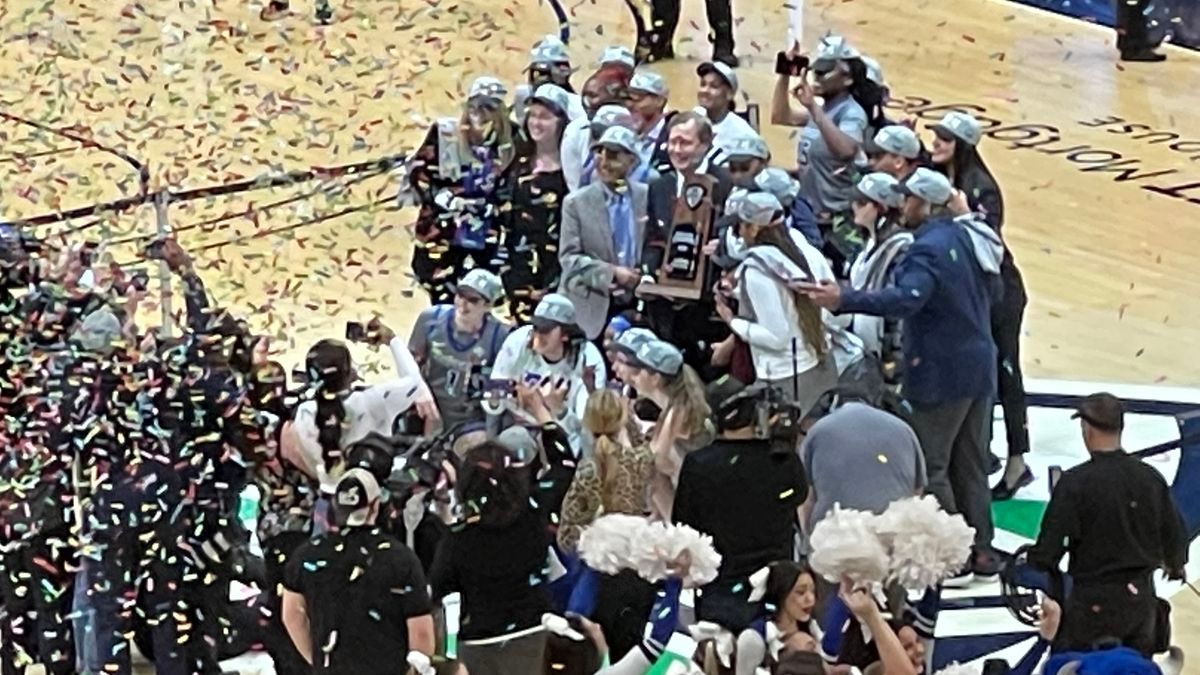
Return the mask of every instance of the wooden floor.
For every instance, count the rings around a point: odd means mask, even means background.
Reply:
[[[0,204],[5,218],[29,216],[137,193],[136,173],[107,147],[147,164],[151,189],[201,187],[279,171],[367,160],[410,150],[433,116],[456,113],[471,77],[487,72],[517,82],[531,42],[556,28],[550,9],[534,0],[335,0],[338,21],[327,29],[312,26],[308,0],[292,0],[302,14],[271,25],[258,21],[258,4],[225,0],[143,0],[125,5],[107,0],[0,0],[0,113]],[[1190,229],[1200,220],[1200,53],[1171,48],[1166,64],[1122,66],[1114,60],[1113,31],[994,0],[818,0],[806,8],[808,43],[833,30],[882,63],[896,100],[896,114],[932,122],[949,106],[964,106],[997,127],[981,150],[1000,180],[1007,205],[1006,235],[1030,289],[1023,360],[1029,376],[1200,387],[1200,361],[1190,351],[1200,340],[1200,237]],[[200,260],[210,288],[277,338],[276,350],[289,367],[315,339],[342,334],[342,324],[377,312],[401,330],[425,304],[406,276],[412,214],[387,208],[396,180],[386,175],[355,182],[331,195],[315,183],[175,205],[168,211],[171,224]],[[743,88],[749,98],[768,106],[774,52],[783,41],[786,13],[780,0],[735,0]],[[631,42],[632,22],[617,0],[579,0],[571,5],[574,61],[585,73],[604,45]],[[680,60],[659,67],[673,85],[675,107],[693,106],[695,62],[707,57],[702,2],[687,2],[679,38]],[[144,205],[90,226],[86,236],[111,240],[118,259],[130,261],[155,222],[153,208]],[[795,158],[791,130],[767,128],[765,134],[783,165]],[[35,129],[28,121],[94,139],[99,148]],[[1178,615],[1200,634],[1195,597]],[[78,221],[40,228],[47,235],[86,224]],[[306,221],[377,202],[373,206],[311,224]],[[263,206],[313,193],[269,210]]]

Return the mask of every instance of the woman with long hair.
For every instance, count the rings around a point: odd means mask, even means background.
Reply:
[[[845,273],[844,265],[862,246],[861,238],[853,226],[850,210],[856,163],[869,129],[877,129],[885,124],[882,113],[883,91],[867,74],[867,67],[860,54],[841,37],[830,35],[822,39],[810,69],[814,81],[809,84],[807,71],[794,89],[788,75],[779,75],[772,99],[772,124],[802,128],[797,153],[801,182],[801,193],[812,206],[826,241],[825,251],[834,262],[834,270],[840,275]],[[790,97],[795,97],[802,107],[796,108],[791,104]],[[796,45],[790,53],[794,58],[800,55]]]
[[[653,465],[653,457],[646,445],[635,443],[635,432],[632,428],[627,401],[617,392],[608,387],[594,392],[589,396],[583,417],[583,427],[593,437],[593,452],[579,462],[563,505],[557,537],[560,548],[569,552],[574,551],[582,531],[598,517],[610,513],[641,515],[646,512],[646,491]]]
[[[504,675],[542,672],[546,638],[541,626],[542,616],[549,608],[545,576],[549,539],[543,516],[530,498],[532,480],[527,466],[519,462],[503,445],[487,441],[467,451],[454,489],[462,510],[459,523],[440,543],[429,576],[435,603],[451,593],[460,593],[462,606],[459,634],[459,659],[472,675]]]
[[[628,364],[637,394],[654,402],[662,412],[647,436],[653,453],[654,469],[651,481],[649,505],[651,517],[670,523],[676,488],[685,454],[710,444],[717,434],[711,420],[711,411],[705,396],[704,386],[695,370],[683,363],[683,353],[672,345],[660,340],[653,340],[641,346]]]
[[[1008,451],[1008,459],[1002,480],[993,490],[993,500],[1010,499],[1018,489],[1031,483],[1034,477],[1024,462],[1024,454],[1030,450],[1027,408],[1020,357],[1020,338],[1024,313],[1028,300],[1022,276],[1016,265],[1010,249],[1006,244],[1000,268],[1003,296],[1001,301],[992,305],[992,334],[997,347],[999,399],[1003,409]],[[970,211],[980,215],[997,234],[1003,236],[1004,204],[997,182],[976,147],[983,137],[980,123],[969,115],[961,112],[950,112],[934,127],[935,137],[932,144],[932,162],[964,196]]]
[[[825,323],[827,318],[823,311],[802,293],[791,289],[788,285],[806,279],[814,282],[833,279],[833,274],[821,253],[805,241],[802,235],[784,227],[782,207],[774,196],[766,193],[752,193],[739,200],[737,211],[741,238],[748,247],[743,261],[737,270],[735,293],[738,315],[723,297],[718,297],[717,312],[730,326],[733,333],[749,344],[757,380],[769,383],[807,412],[824,392],[836,385],[838,373]]]
[[[419,373],[419,368],[402,340],[376,321],[372,323],[381,329],[374,332],[385,338],[396,362],[397,378],[362,388],[353,387],[358,379],[348,348],[339,340],[325,339],[313,344],[306,356],[307,399],[297,406],[292,423],[282,443],[284,449],[295,448],[288,459],[316,480],[319,493],[315,516],[317,531],[323,531],[327,525],[329,499],[344,468],[344,450],[373,432],[390,437],[394,433],[398,419],[419,403],[431,406],[434,398]]]
[[[505,177],[505,191],[510,207],[503,219],[502,235],[505,264],[501,273],[513,320],[520,326],[529,322],[537,302],[557,285],[561,268],[558,257],[559,228],[562,203],[567,193],[567,185],[563,174],[560,149],[568,118],[569,93],[555,84],[541,84],[529,100],[523,126],[531,147],[516,158]]]
[[[496,257],[502,203],[500,186],[504,175],[514,158],[513,128],[504,99],[508,91],[498,79],[486,76],[475,79],[461,117],[440,119],[430,130],[409,165],[409,183],[420,206],[415,232],[417,240],[412,262],[413,271],[419,283],[429,292],[434,305],[452,301],[451,287],[470,266],[497,271],[499,267]]]

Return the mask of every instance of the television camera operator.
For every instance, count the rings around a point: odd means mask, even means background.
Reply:
[[[696,606],[697,619],[718,624],[738,634],[762,613],[759,603],[751,602],[749,576],[773,561],[792,559],[799,506],[805,501],[808,488],[796,450],[799,437],[800,410],[777,391],[763,383],[748,386],[727,375],[708,385],[706,392],[719,435],[711,445],[688,454],[683,462],[673,508],[673,519],[712,536],[715,548],[722,558],[717,578],[700,591]]]

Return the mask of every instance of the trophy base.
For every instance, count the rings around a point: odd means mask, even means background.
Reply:
[[[690,283],[683,285],[653,282],[646,282],[639,285],[636,290],[636,294],[640,297],[662,297],[680,300],[698,300],[703,296],[700,288]]]

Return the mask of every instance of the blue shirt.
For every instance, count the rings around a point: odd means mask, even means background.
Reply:
[[[991,332],[990,311],[999,289],[999,276],[986,273],[976,259],[971,241],[964,228],[947,217],[927,220],[917,231],[907,255],[896,268],[894,286],[879,290],[855,290],[844,286],[838,312],[867,314],[903,319],[903,352],[906,358],[903,392],[904,397],[915,404],[938,405],[952,401],[994,396],[996,389],[996,348]]]
[[[606,186],[603,186],[609,217],[609,221],[613,234],[613,242],[618,264],[623,267],[635,267],[638,262],[637,242],[635,240],[635,225],[632,201],[628,193],[623,194],[615,193]]]

